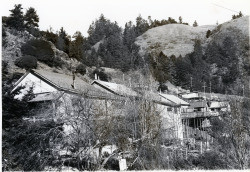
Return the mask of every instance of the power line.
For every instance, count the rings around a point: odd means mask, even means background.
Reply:
[[[214,3],[211,3],[214,5],[228,10],[234,12],[239,13],[239,11],[236,11],[222,6]]]

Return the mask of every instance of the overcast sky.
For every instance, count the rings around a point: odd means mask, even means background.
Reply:
[[[0,11],[2,16],[9,16],[9,10],[14,8],[14,4],[22,4],[25,12],[28,7],[33,7],[36,9],[40,19],[39,25],[41,30],[46,30],[52,27],[54,31],[58,31],[62,26],[71,37],[76,31],[82,32],[84,36],[87,36],[87,31],[91,22],[98,18],[103,13],[105,17],[113,21],[117,21],[120,26],[124,27],[125,23],[131,20],[135,24],[135,19],[140,13],[145,20],[149,15],[154,19],[167,19],[168,17],[172,17],[178,21],[178,17],[182,16],[184,22],[188,22],[191,26],[196,19],[199,25],[214,25],[218,20],[218,23],[222,23],[231,19],[232,15],[237,13],[237,11],[241,11],[245,15],[250,15],[250,0],[69,0],[5,0],[1,0]]]

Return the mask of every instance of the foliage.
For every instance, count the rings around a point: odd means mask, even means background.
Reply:
[[[242,17],[243,15],[241,11],[240,11],[238,15],[232,15],[232,19],[236,19]]]
[[[24,16],[25,23],[25,27],[29,29],[39,27],[38,22],[39,24],[39,17],[36,12],[36,11],[33,7],[29,7]]]
[[[79,64],[76,68],[76,73],[80,73],[82,75],[86,74],[86,66],[83,64]]]
[[[136,36],[136,28],[131,22],[126,24],[123,34],[121,29],[116,22],[112,22],[101,15],[99,19],[92,23],[88,31],[89,35],[88,39],[89,45],[96,47],[92,48],[91,55],[84,59],[85,64],[93,65],[93,61],[98,67],[102,66],[114,68],[118,68],[125,72],[131,69],[138,67],[140,59],[138,52],[139,52],[139,47],[134,43]],[[84,47],[88,46],[86,44]]]
[[[198,25],[197,21],[195,20],[193,24],[193,27],[197,27]]]
[[[24,22],[24,18],[22,10],[23,9],[21,4],[16,4],[18,5],[14,5],[14,9],[8,11],[12,12],[11,13],[6,22],[7,26],[14,28],[19,31],[22,30],[24,30],[25,27]]]
[[[76,32],[73,36],[72,38],[75,39],[71,41],[69,47],[69,56],[70,58],[74,58],[78,60],[79,60],[79,61],[84,59],[84,49],[83,45],[86,41],[86,39],[82,36],[81,32]]]
[[[5,27],[2,25],[2,47],[5,47],[7,43],[6,36],[7,36]]]
[[[165,83],[163,82],[169,81],[173,83],[174,84],[176,84],[176,64],[175,66],[176,60],[176,58],[173,54],[171,57],[167,57],[163,52],[159,52],[161,53],[157,56],[156,57],[153,53],[150,57],[151,71],[152,69],[153,75],[160,84]]]
[[[206,34],[206,38],[209,38],[211,34],[211,31],[209,29]]]
[[[250,134],[249,130],[250,114],[249,115],[250,104],[249,99],[232,99],[230,103],[230,107],[231,111],[222,114],[221,118],[212,120],[211,125],[212,123],[211,134],[216,140],[218,144],[218,150],[223,156],[228,165],[232,168],[243,169],[249,168],[249,163],[248,159],[249,159]]]
[[[90,76],[92,79],[95,79],[95,73],[97,75],[100,80],[105,81],[109,81],[111,79],[104,71],[104,69],[100,68],[96,68],[92,73]]]
[[[54,33],[53,32],[51,26],[50,29],[46,31],[41,31],[40,33],[42,37],[43,37],[48,41],[53,42],[51,43],[56,44],[57,38],[58,40],[58,35]]]
[[[69,47],[70,41],[70,37],[63,28],[62,26],[59,32],[58,31],[58,36],[56,42],[56,44],[55,44],[58,49],[63,51],[68,54],[69,54]]]
[[[15,65],[21,68],[23,68],[27,70],[30,69],[36,69],[37,67],[37,60],[34,56],[26,55],[20,58],[15,61]]]
[[[21,50],[24,55],[28,55],[33,56],[39,61],[43,62],[48,65],[51,66],[61,67],[63,63],[61,59],[59,58],[55,58],[54,56],[54,52],[49,42],[41,39],[32,39],[24,44],[21,48]]]

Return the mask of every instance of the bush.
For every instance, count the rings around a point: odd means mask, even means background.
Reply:
[[[27,70],[29,69],[33,69],[37,68],[37,60],[34,56],[26,55],[22,57],[17,59],[15,62],[15,65],[19,67]]]
[[[5,47],[7,43],[6,36],[7,36],[5,27],[2,25],[2,47]]]
[[[108,75],[106,73],[105,74],[103,69],[98,69],[98,68],[94,70],[90,76],[92,79],[95,79],[95,74],[97,74],[97,76],[98,76],[100,80],[105,81],[109,82],[108,81],[112,78],[108,77]]]
[[[86,66],[83,64],[79,64],[76,68],[76,73],[79,73],[83,75],[86,74]]]
[[[50,43],[44,40],[38,39],[34,39],[29,41],[21,47],[21,50],[24,55],[28,55],[36,57],[38,61],[44,62],[46,64],[52,67],[52,66],[56,66],[58,64],[55,64],[54,53],[53,49],[51,47]]]
[[[199,169],[211,170],[222,169],[227,169],[227,163],[225,161],[225,157],[223,157],[216,152],[214,151],[210,151],[212,152],[206,152],[198,157],[196,160],[196,164]]]

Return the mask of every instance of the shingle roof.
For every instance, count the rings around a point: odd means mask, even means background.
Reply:
[[[136,92],[130,88],[125,86],[126,85],[123,85],[115,83],[107,82],[99,80],[95,80],[91,83],[93,84],[91,85],[96,84],[113,93],[118,95],[127,96],[136,96],[138,95],[137,92]]]
[[[160,93],[159,95],[171,101],[172,102],[173,102],[180,105],[184,105],[188,106],[189,104],[189,103],[185,101],[174,95],[166,94],[164,94]]]
[[[190,108],[200,108],[207,107],[207,101],[199,101],[195,102],[190,102]]]
[[[211,108],[221,108],[229,106],[228,105],[228,103],[226,102],[222,102],[212,101],[210,107]]]
[[[60,91],[63,91],[80,94],[88,94],[97,96],[101,94],[103,95],[107,95],[107,93],[105,93],[99,89],[96,88],[92,86],[88,83],[79,78],[80,77],[75,76],[75,88],[72,87],[73,81],[73,75],[69,75],[52,72],[48,71],[40,70],[31,70],[30,72],[36,76],[42,79],[48,83],[49,84],[55,87]]]

